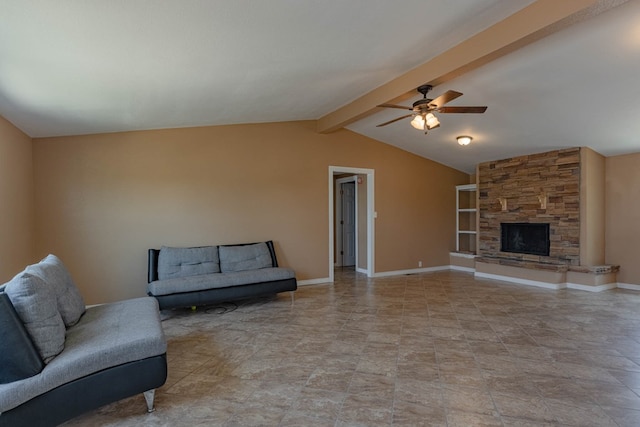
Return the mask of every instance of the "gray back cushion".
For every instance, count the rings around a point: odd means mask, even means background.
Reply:
[[[182,248],[162,246],[158,258],[158,279],[161,280],[183,277],[216,273],[220,273],[220,267],[217,247],[213,246]]]
[[[272,267],[272,260],[268,246],[264,242],[254,244],[238,246],[219,246],[220,265],[222,273],[268,268]]]
[[[6,286],[5,291],[19,316],[44,362],[48,363],[64,349],[65,334],[66,330],[61,316],[57,308],[57,303],[54,288],[36,276],[23,271],[14,277]]]
[[[28,273],[38,277],[44,281],[54,289],[57,303],[57,308],[63,320],[66,327],[75,325],[85,311],[86,307],[83,299],[69,272],[62,262],[57,256],[51,254],[44,258],[40,263],[28,266],[25,271]]]

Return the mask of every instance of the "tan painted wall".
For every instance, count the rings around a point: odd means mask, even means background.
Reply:
[[[581,160],[580,175],[580,265],[586,266],[603,265],[605,260],[605,158],[598,153],[586,147],[582,147],[580,151]]]
[[[39,139],[34,140],[36,224],[36,254],[42,256],[50,252],[58,254],[70,269],[89,304],[144,295],[146,282],[147,248],[163,245],[185,246],[255,241],[273,238],[281,265],[294,267],[300,280],[328,277],[328,165],[375,169],[376,237],[376,272],[417,268],[418,259],[426,266],[448,265],[448,252],[454,248],[455,216],[455,185],[468,182],[469,175],[345,130],[323,135],[315,132],[315,121],[161,130]]]
[[[424,167],[422,158],[415,156],[390,156],[379,161],[386,166],[375,170],[375,208],[377,212],[375,242],[375,271],[380,272],[414,268],[418,268],[418,262],[423,261],[423,267],[448,265],[449,259],[448,252],[455,250],[455,186],[468,182],[468,175],[432,162],[430,167]],[[371,167],[366,164],[361,167]]]
[[[32,147],[31,138],[0,116],[0,284],[8,281],[28,264],[34,262],[33,253],[34,238],[33,233],[34,215],[33,188]]]
[[[640,237],[640,153],[609,157],[605,160],[606,168],[606,264],[621,265],[616,281],[623,283],[640,285],[640,266],[638,250],[638,244]]]

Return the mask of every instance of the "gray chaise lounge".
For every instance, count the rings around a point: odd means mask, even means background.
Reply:
[[[55,256],[50,255],[40,263],[28,267],[0,289],[0,426],[54,426],[92,409],[143,392],[147,400],[148,410],[152,410],[154,390],[164,384],[167,376],[166,343],[159,315],[157,302],[153,298],[145,297],[87,308],[64,266]]]

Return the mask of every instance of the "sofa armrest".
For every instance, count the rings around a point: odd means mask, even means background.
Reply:
[[[278,264],[275,252],[273,241],[270,240],[265,242],[266,243],[270,253],[272,260],[272,267],[278,267]]]
[[[148,283],[158,280],[158,261],[160,250],[158,249],[148,249]]]
[[[44,368],[44,364],[20,318],[14,308],[7,294],[0,292],[0,384],[4,384],[30,377],[39,373]]]

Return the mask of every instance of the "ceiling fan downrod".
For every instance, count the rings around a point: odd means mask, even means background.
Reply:
[[[424,97],[426,100],[427,93],[432,90],[433,86],[432,85],[424,84],[426,85],[422,85],[417,88],[417,91],[423,95],[423,99]]]

